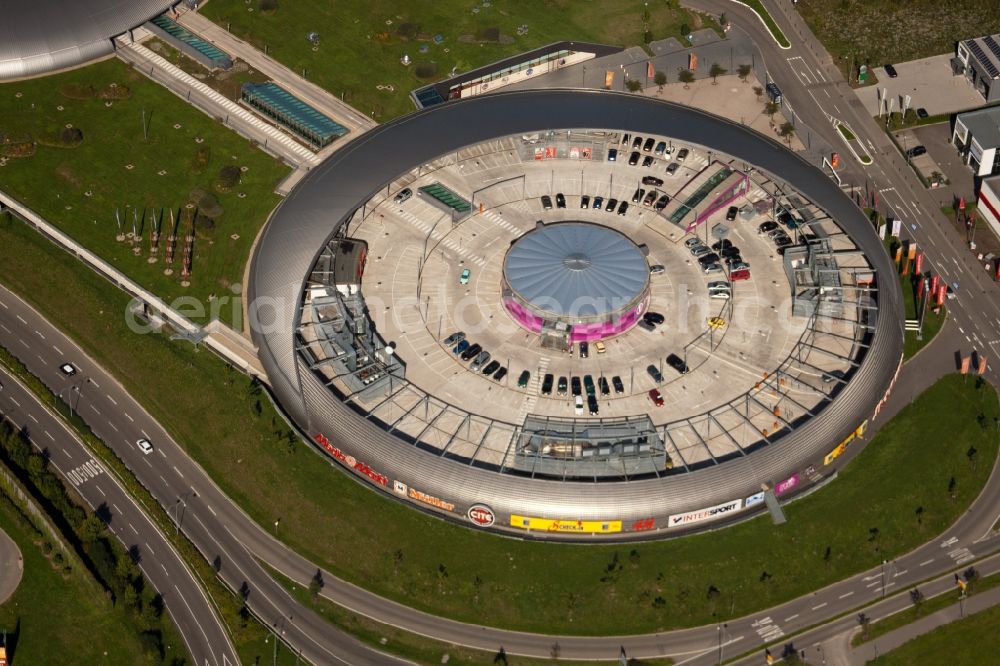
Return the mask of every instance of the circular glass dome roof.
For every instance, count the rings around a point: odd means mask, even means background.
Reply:
[[[525,235],[513,243],[505,258],[503,272],[507,285],[522,299],[541,311],[564,317],[591,317],[605,313],[611,314],[629,306],[645,294],[649,280],[648,266],[642,251],[626,236],[608,227],[580,222],[569,222],[546,225]]]

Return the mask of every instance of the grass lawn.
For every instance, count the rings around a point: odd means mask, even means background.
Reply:
[[[876,67],[889,63],[897,63],[948,52],[954,53],[955,41],[1000,32],[1000,4],[973,0],[880,0],[876,2],[865,0],[800,0],[795,6],[809,26],[849,79],[848,71],[856,73],[855,63]]]
[[[115,374],[232,497],[263,525],[281,518],[283,540],[333,572],[391,598],[454,618],[532,631],[604,634],[631,633],[702,624],[768,607],[874,565],[935,536],[951,523],[982,487],[998,447],[991,430],[980,428],[1000,412],[994,390],[957,377],[947,377],[887,426],[830,488],[786,506],[789,523],[776,528],[764,517],[717,532],[673,541],[612,546],[579,546],[532,543],[480,533],[425,516],[358,484],[297,443],[290,447],[281,421],[264,400],[258,417],[247,381],[209,353],[155,335],[137,336],[126,331],[120,313],[126,300],[117,291],[17,222],[0,223],[0,279],[36,305]],[[965,456],[970,445],[979,450],[975,470]],[[953,500],[946,490],[952,475],[956,481]],[[32,267],[49,266],[44,275]],[[72,293],[60,286],[74,284]]]
[[[582,2],[571,0],[465,2],[450,0],[415,2],[404,0],[351,0],[336,2],[277,0],[277,11],[259,12],[259,3],[240,0],[212,0],[200,12],[258,48],[297,72],[334,94],[381,122],[415,110],[407,94],[412,90],[448,76],[452,69],[464,72],[555,41],[572,40],[626,46],[643,44],[643,11],[648,3],[651,40],[687,36],[680,28],[719,27],[713,19],[681,9],[677,0],[647,3],[637,0],[614,2]],[[421,63],[431,65],[436,73],[423,80],[415,74]],[[306,36],[314,31],[321,42],[316,50]],[[405,53],[413,62],[408,68],[399,63]],[[499,28],[499,40],[484,40]],[[527,33],[518,35],[520,26],[527,26]],[[391,84],[392,91],[375,88]]]
[[[946,664],[950,666],[977,666],[993,663],[1000,650],[1000,634],[996,631],[1000,623],[1000,605],[988,609],[935,629],[904,644],[891,652],[880,655],[877,661],[868,661],[879,666],[922,666],[928,664]]]
[[[0,144],[5,134],[9,140],[34,139],[36,153],[28,157],[9,158],[0,170],[0,187],[144,286],[168,301],[187,293],[206,305],[209,294],[225,294],[230,285],[242,282],[244,267],[257,232],[281,198],[272,191],[289,169],[176,96],[132,70],[116,58],[73,71],[43,78],[0,85]],[[213,228],[202,227],[197,231],[190,287],[181,286],[181,259],[186,231],[180,234],[170,277],[163,274],[169,214],[164,222],[157,263],[148,263],[152,208],[172,207],[176,213],[192,200],[192,192],[199,188],[213,195],[221,208]],[[133,209],[147,210],[139,256],[134,254],[128,242],[117,241],[116,208],[121,211],[126,232],[131,232]],[[224,192],[216,187],[220,169],[229,165],[244,168],[240,183]],[[59,137],[67,124],[82,130],[83,142],[68,148]],[[127,99],[106,99],[92,93],[126,89],[131,92]],[[200,165],[195,158],[198,149],[207,149],[208,162]],[[148,140],[143,137],[143,111],[146,115]],[[232,321],[231,308],[223,310],[225,320]],[[198,211],[217,213],[203,206]]]
[[[922,340],[918,340],[915,331],[904,331],[904,359],[909,359],[933,340],[944,324],[947,314],[947,307],[943,305],[936,314],[929,306],[925,314]],[[918,281],[912,273],[908,275],[899,275],[904,305],[904,318],[909,319],[917,319],[916,298]],[[893,257],[898,241],[892,238],[885,242],[889,256]],[[880,216],[879,224],[885,222]]]
[[[760,0],[739,0],[752,8],[762,19],[767,28],[779,45],[786,48],[790,46],[789,42],[775,22],[773,18],[764,6]]]
[[[144,652],[140,639],[134,632],[134,625],[124,617],[124,610],[114,608],[98,584],[79,562],[67,576],[50,559],[55,550],[47,556],[43,553],[41,539],[5,496],[0,495],[0,528],[14,540],[22,553],[24,570],[21,583],[11,598],[0,607],[0,626],[6,633],[9,657],[14,664],[96,664],[119,665],[171,663],[173,659],[188,660],[187,650],[176,631],[164,641],[169,647],[162,662],[157,655]]]

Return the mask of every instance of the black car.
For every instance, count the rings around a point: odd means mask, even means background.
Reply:
[[[663,180],[654,176],[644,176],[641,182],[645,185],[651,185],[655,187],[659,187],[663,185]]]
[[[613,148],[608,150],[607,159],[610,162],[615,162],[617,159],[618,150]]]
[[[629,158],[628,163],[629,165],[634,166],[638,164],[640,157],[640,152],[632,152]]]
[[[725,219],[728,221],[733,221],[736,219],[739,209],[735,206],[731,206],[727,211]]]
[[[617,215],[624,216],[627,212],[629,205],[626,201],[622,201],[618,206]]]
[[[610,395],[610,387],[607,379],[602,375],[598,380],[598,385],[600,392],[602,396],[606,396]]]
[[[651,152],[656,144],[655,139],[651,138],[648,138],[643,145],[642,150],[645,152]]]
[[[731,256],[726,256],[725,259],[726,266],[732,270],[736,265],[745,263],[741,255],[738,253]]]
[[[623,145],[627,145],[630,143],[631,139],[631,135],[628,133],[624,133],[622,136],[621,144]]]
[[[599,411],[598,403],[596,397],[592,395],[588,395],[587,402],[588,406],[589,414],[594,416],[598,415]]]
[[[612,385],[616,394],[620,394],[624,393],[624,386],[622,381],[620,377],[616,375],[612,377]]]
[[[666,174],[672,175],[676,173],[679,167],[679,166],[676,162],[672,162],[666,169]]]
[[[506,367],[501,367],[493,374],[493,379],[497,381],[501,381],[506,375],[508,371]]]
[[[482,347],[477,343],[468,347],[461,355],[461,359],[465,361],[469,361],[476,356],[482,351]]]
[[[604,198],[600,196],[596,196],[598,197],[594,197],[592,209],[599,210],[602,208],[604,202]]]
[[[654,365],[651,364],[647,366],[646,371],[656,384],[661,384],[664,379],[658,368]]]
[[[551,210],[553,208],[551,198],[547,195],[541,195],[541,202],[544,210]]]
[[[719,251],[726,248],[732,247],[733,245],[732,241],[728,239],[723,239],[716,242],[711,245],[711,249],[715,251]]]
[[[645,190],[641,188],[637,188],[634,192],[632,199],[632,203],[637,203],[643,198],[645,194]]]
[[[681,162],[685,161],[689,154],[689,150],[683,147],[678,153],[676,157],[677,161]]]
[[[449,347],[456,345],[462,341],[466,339],[466,334],[461,331],[450,334],[443,342],[443,345]]]
[[[919,119],[925,119],[929,117],[929,115],[926,109],[922,107],[916,109],[916,114]]]
[[[736,257],[740,256],[740,249],[734,245],[729,247],[723,248],[719,254],[724,258]]]
[[[648,311],[643,315],[643,319],[654,325],[664,324],[665,318],[662,314],[652,311]]]
[[[582,395],[582,389],[581,380],[579,376],[573,376],[571,379],[571,390],[573,396],[578,396]]]
[[[567,391],[568,383],[566,376],[560,376],[558,380],[558,386],[557,390],[559,395],[566,395]]]
[[[585,341],[579,342],[579,348],[580,358],[589,358],[589,343]]]
[[[927,150],[923,145],[917,145],[907,151],[907,155],[911,158],[926,154]]]
[[[670,197],[665,194],[661,195],[654,206],[657,211],[662,210],[666,207],[670,200]]]
[[[786,235],[777,236],[773,239],[775,244],[778,248],[788,247],[788,246],[792,245],[792,240]]]
[[[589,208],[590,204],[590,197],[587,195],[582,195],[581,200],[580,208],[585,209]]]
[[[497,371],[501,367],[501,363],[497,360],[493,360],[485,366],[482,370],[482,374],[486,375],[490,375]]]
[[[596,395],[596,389],[594,381],[591,375],[584,375],[583,382],[585,391],[588,396],[592,396]]]
[[[768,220],[759,225],[758,230],[758,234],[762,235],[775,230],[779,228],[779,226],[776,222]]]
[[[720,255],[714,252],[710,252],[697,258],[699,262],[702,266],[709,264],[720,262]]]
[[[556,204],[558,208],[566,208],[566,201],[565,196],[561,193],[557,193],[556,198]]]
[[[681,374],[685,374],[689,372],[689,368],[682,358],[675,354],[671,354],[666,357],[667,364]]]
[[[554,378],[553,374],[545,374],[541,388],[541,394],[546,396],[551,394],[553,388]]]
[[[655,329],[655,325],[645,319],[642,319],[637,322],[637,326],[652,333]]]
[[[887,74],[891,78],[895,78],[899,75],[896,70],[892,64],[885,64],[884,68]]]
[[[639,149],[642,144],[643,140],[641,136],[636,136],[633,141],[631,147],[635,150]]]
[[[643,161],[642,167],[652,167],[655,163],[655,158],[652,156],[646,156]]]
[[[617,199],[612,198],[608,200],[608,201],[605,207],[605,212],[609,212],[613,211],[616,207],[618,203]]]

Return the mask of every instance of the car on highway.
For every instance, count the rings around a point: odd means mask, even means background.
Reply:
[[[500,362],[496,360],[491,360],[482,370],[482,374],[487,375],[491,375],[499,369],[501,368]]]
[[[780,229],[779,225],[773,221],[769,220],[762,223],[758,226],[758,235],[762,235],[767,234],[773,231]]]
[[[528,370],[524,370],[519,376],[517,384],[519,388],[526,388],[530,379],[530,373]]]
[[[615,162],[617,159],[618,150],[613,148],[608,150],[607,157],[607,161],[611,162]]]
[[[632,203],[638,203],[642,198],[645,194],[645,190],[641,188],[637,188],[634,192],[632,196]]]
[[[466,339],[466,335],[463,331],[459,331],[453,333],[446,338],[443,342],[444,346],[450,347],[456,345],[462,341]]]
[[[466,285],[469,281],[471,276],[471,272],[469,268],[466,268],[461,272],[459,281],[461,285]]]
[[[643,316],[643,320],[647,321],[654,325],[659,325],[665,323],[665,317],[661,314],[654,311],[647,311]]]
[[[890,78],[895,78],[898,76],[898,72],[892,64],[887,64],[883,67],[886,73]]]
[[[682,162],[686,160],[690,153],[687,148],[683,148],[678,151],[676,158],[677,162]]]
[[[675,174],[680,166],[676,162],[669,164],[666,169],[666,173],[671,176]]]
[[[634,166],[638,164],[640,157],[641,156],[639,152],[632,152],[629,158],[628,163],[630,166]]]
[[[482,347],[477,343],[466,348],[461,354],[461,359],[464,361],[469,361],[477,355],[482,351]]]
[[[564,376],[560,376],[558,380],[557,391],[559,395],[567,395],[568,383],[567,378]]]
[[[136,441],[136,446],[146,455],[150,454],[153,450],[153,446],[149,440],[145,438],[141,438]]]
[[[618,207],[617,214],[623,217],[627,213],[629,206],[628,202],[624,201],[621,201]]]
[[[469,341],[463,339],[457,343],[457,344],[452,350],[454,354],[459,355],[463,354],[471,345]]]
[[[551,198],[547,195],[541,195],[541,203],[544,210],[551,210],[553,207]]]
[[[662,375],[658,369],[655,365],[649,364],[646,369],[647,373],[653,380],[657,384],[662,383],[664,379]]]
[[[609,384],[607,378],[601,375],[598,380],[598,387],[602,396],[608,396],[611,392]]]
[[[647,152],[647,153],[652,151],[654,147],[656,142],[654,138],[647,138],[642,147],[643,152]]]
[[[613,388],[616,394],[620,394],[624,393],[624,386],[620,376],[614,375],[611,380]]]
[[[393,200],[394,204],[400,204],[406,201],[412,197],[413,193],[412,189],[407,187],[399,191],[395,196]]]
[[[470,365],[470,369],[475,372],[481,368],[485,364],[489,363],[491,358],[490,352],[484,350],[479,353],[475,358]]]
[[[501,381],[506,375],[508,371],[506,367],[500,367],[493,375],[493,379],[497,381]]]
[[[583,415],[583,410],[584,404],[582,396],[578,394],[574,396],[574,411],[577,416]]]
[[[666,363],[680,374],[686,374],[689,372],[689,368],[685,361],[682,358],[675,354],[671,353],[666,358]]]
[[[587,399],[588,411],[590,415],[595,416],[599,414],[599,408],[596,396],[592,395],[588,395]]]
[[[602,207],[604,202],[604,198],[600,196],[596,196],[593,200],[593,204],[592,208],[599,211]]]
[[[654,176],[645,176],[642,180],[642,184],[647,185],[651,185],[655,187],[662,186],[664,181],[661,179]]]
[[[564,194],[560,192],[556,194],[556,204],[557,208],[561,208],[562,209],[566,208],[566,200]]]
[[[551,395],[553,387],[554,381],[554,376],[550,373],[544,375],[543,381],[540,390],[541,394],[546,396]]]
[[[654,389],[649,390],[648,395],[653,404],[658,407],[662,407],[664,404],[664,400],[660,392],[657,388],[652,388]]]
[[[925,146],[921,145],[917,145],[907,150],[907,156],[911,158],[917,157],[926,154],[927,151]]]
[[[664,209],[670,201],[670,195],[664,194],[659,197],[654,207],[656,211],[660,211]]]
[[[582,195],[581,200],[580,209],[588,209],[590,205],[590,199],[589,195]]]
[[[656,199],[656,192],[652,190],[647,193],[647,194],[641,203],[645,206],[652,206]]]
[[[734,206],[730,206],[727,211],[725,218],[728,221],[734,221],[736,218],[739,211],[738,207]]]
[[[579,351],[581,359],[589,358],[589,343],[586,341],[581,341],[579,344]]]
[[[70,363],[66,362],[67,363],[63,363],[59,366],[59,370],[67,377],[75,375],[77,372],[77,368]]]
[[[570,381],[571,387],[571,391],[574,396],[578,396],[582,394],[582,387],[581,378],[578,376],[573,376]]]

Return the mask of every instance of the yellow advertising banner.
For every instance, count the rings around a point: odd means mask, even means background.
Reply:
[[[860,438],[866,430],[868,421],[866,419],[856,430],[851,433],[836,447],[824,457],[824,465],[829,465],[844,452],[847,446],[856,438]]]
[[[516,515],[510,515],[510,525],[517,528],[529,530],[549,532],[585,533],[615,533],[622,531],[622,521],[590,521],[555,519],[549,519]]]

